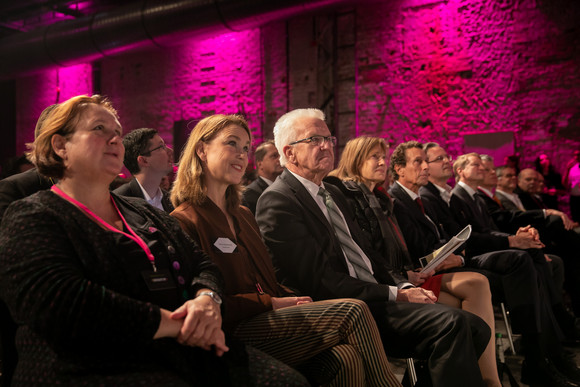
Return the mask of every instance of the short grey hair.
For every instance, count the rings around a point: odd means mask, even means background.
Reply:
[[[303,109],[296,109],[289,112],[280,117],[276,123],[273,130],[275,145],[280,155],[280,162],[281,166],[285,166],[287,160],[283,151],[284,147],[294,141],[298,141],[297,134],[296,121],[303,118],[316,118],[325,121],[325,115],[321,110],[314,108],[307,108]]]
[[[494,162],[494,158],[492,156],[485,154],[480,154],[480,157],[482,161],[493,162]]]

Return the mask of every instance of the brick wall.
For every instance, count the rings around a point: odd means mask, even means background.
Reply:
[[[322,42],[318,40],[321,28],[334,28],[336,65],[333,70],[335,113],[330,119],[338,130],[342,143],[359,133],[386,137],[394,145],[407,139],[434,140],[446,145],[453,155],[463,152],[463,135],[501,131],[514,131],[517,148],[527,166],[542,151],[548,153],[556,165],[564,164],[580,143],[580,58],[580,6],[572,0],[501,0],[395,0],[356,6],[353,13],[340,9],[336,15],[301,16],[286,22],[273,23],[257,29],[222,35],[210,39],[184,42],[174,47],[126,54],[101,60],[101,90],[112,98],[126,130],[144,126],[156,127],[168,143],[173,143],[172,130],[175,121],[197,119],[213,112],[244,113],[248,118],[257,142],[270,137],[274,122],[286,109],[319,104],[324,98],[322,84],[324,57],[320,55]],[[41,109],[55,100],[55,69],[18,80],[18,148],[31,139],[35,120]],[[75,85],[66,89],[84,93],[92,87],[89,65],[63,79],[64,68],[60,72],[62,101],[65,81]],[[334,17],[335,25],[327,24]]]

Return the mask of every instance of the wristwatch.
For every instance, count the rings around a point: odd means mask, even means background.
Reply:
[[[222,303],[222,300],[220,296],[215,292],[211,291],[203,291],[199,293],[196,298],[200,296],[204,296],[205,295],[211,297],[213,301],[219,305],[223,304]]]

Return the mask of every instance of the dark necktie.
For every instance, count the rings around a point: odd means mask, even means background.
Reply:
[[[420,208],[421,212],[422,212],[424,216],[425,215],[425,211],[423,203],[420,197],[417,197],[415,200],[416,204],[417,203]]]
[[[356,245],[349,233],[348,234],[347,226],[328,191],[321,187],[319,190],[318,195],[322,196],[328,211],[331,224],[348,260],[351,264],[358,278],[361,280],[369,282],[377,283],[376,279],[372,275],[369,268],[360,255]]]

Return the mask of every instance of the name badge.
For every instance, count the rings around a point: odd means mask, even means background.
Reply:
[[[176,288],[176,284],[174,282],[169,270],[158,270],[157,272],[145,271],[141,272],[142,276],[144,279],[150,291],[156,291],[172,289]]]
[[[221,237],[215,241],[214,245],[217,249],[223,253],[231,253],[236,249],[237,245],[232,241],[229,238]]]

